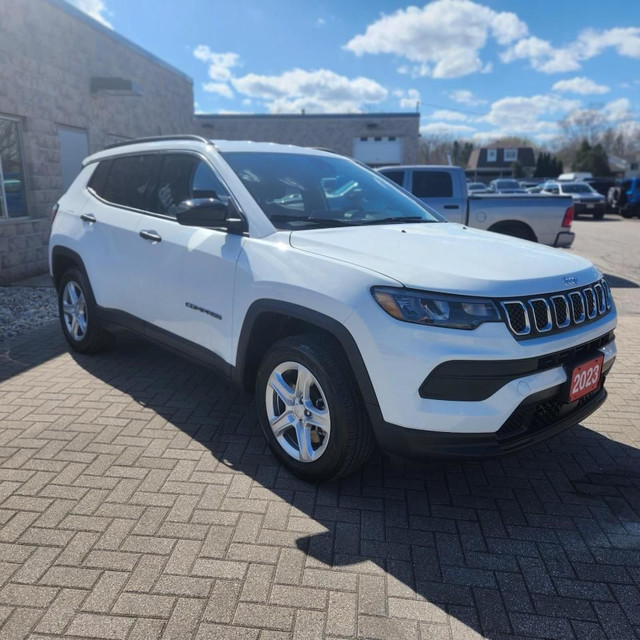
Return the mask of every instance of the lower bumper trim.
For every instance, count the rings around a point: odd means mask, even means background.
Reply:
[[[376,435],[380,446],[385,452],[411,458],[446,458],[467,459],[494,458],[509,455],[553,436],[579,423],[599,408],[606,401],[607,393],[602,386],[588,401],[569,413],[564,415],[543,428],[535,430],[529,429],[513,437],[499,437],[498,433],[456,433],[427,431],[402,427],[386,423],[376,425]]]

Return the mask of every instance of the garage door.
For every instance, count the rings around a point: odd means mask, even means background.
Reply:
[[[402,138],[392,137],[359,137],[354,139],[353,148],[353,158],[370,165],[376,166],[402,163]]]

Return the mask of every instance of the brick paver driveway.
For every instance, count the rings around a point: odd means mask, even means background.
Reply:
[[[279,467],[260,436],[250,399],[211,372],[135,340],[121,340],[111,352],[97,357],[70,356],[56,325],[45,327],[15,341],[0,359],[0,638],[138,638],[410,638],[563,638],[623,640],[640,636],[640,316],[623,316],[618,333],[621,354],[608,383],[610,398],[605,407],[583,425],[521,454],[498,461],[395,467],[377,457],[358,475],[320,489],[294,479]]]

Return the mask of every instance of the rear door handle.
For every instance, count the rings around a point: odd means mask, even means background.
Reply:
[[[160,242],[162,239],[160,235],[156,232],[152,230],[143,230],[138,233],[144,239],[149,240],[153,242]]]
[[[96,217],[92,214],[81,214],[81,220],[85,221],[89,223],[95,223],[96,221]]]
[[[447,204],[449,205],[444,205],[444,209],[459,209],[459,205],[453,204]]]

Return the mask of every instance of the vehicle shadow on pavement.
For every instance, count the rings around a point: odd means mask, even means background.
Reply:
[[[335,483],[315,487],[292,476],[281,467],[267,447],[256,420],[252,398],[216,374],[133,337],[120,337],[110,351],[97,357],[71,355],[82,369],[167,421],[170,439],[172,426],[183,432],[198,449],[207,448],[218,467],[250,478],[260,485],[261,496],[291,506],[279,530],[263,530],[272,545],[305,551],[307,568],[328,569],[335,578],[323,578],[337,589],[345,573],[359,574],[359,637],[413,638],[418,620],[426,638],[448,629],[444,613],[450,614],[452,628],[460,623],[493,640],[512,638],[605,638],[634,638],[640,627],[640,451],[579,425],[552,440],[503,460],[475,462],[436,462],[392,464],[379,453],[359,473]],[[17,342],[10,362],[0,363],[0,381],[64,353],[67,347],[56,324],[39,329]]]
[[[37,329],[31,331],[26,335],[4,341],[0,340],[0,382],[27,371],[61,355],[67,351],[67,345],[61,337],[59,320],[55,320]]]

